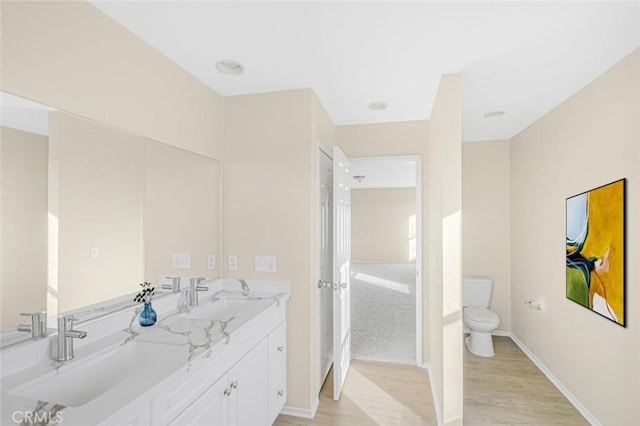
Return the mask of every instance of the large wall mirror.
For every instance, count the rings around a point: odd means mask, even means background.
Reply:
[[[221,167],[219,161],[4,93],[0,93],[2,106],[0,190],[1,234],[0,256],[1,330],[9,329],[26,320],[19,313],[45,311],[54,315],[136,292],[140,281],[158,282],[161,276],[203,276],[210,278],[219,276],[219,268],[211,258],[220,254],[220,201]],[[190,254],[190,264],[174,265],[173,253]]]

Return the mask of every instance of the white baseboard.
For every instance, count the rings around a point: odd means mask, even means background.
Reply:
[[[509,337],[513,336],[512,335],[511,331],[500,330],[496,330],[491,333],[494,336]],[[463,328],[463,333],[465,334],[469,334],[470,332],[469,328],[465,326]]]
[[[286,406],[281,410],[281,414],[297,417],[312,419],[314,418],[319,405],[319,399],[317,396],[310,409],[304,409],[290,406]]]
[[[601,424],[588,410],[562,383],[524,344],[523,342],[518,339],[515,335],[511,334],[511,338],[516,344],[529,358],[570,402],[585,418],[592,426],[602,426]]]
[[[428,375],[431,389],[433,402],[435,410],[437,425],[439,426],[443,425],[443,421],[442,414],[440,407],[439,400],[437,393],[435,392],[435,388],[431,371],[431,365],[427,362],[423,362],[421,367],[427,370]]]

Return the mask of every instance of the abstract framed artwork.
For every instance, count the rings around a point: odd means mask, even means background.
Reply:
[[[566,199],[566,297],[594,312],[626,328],[625,283],[625,178],[611,183],[571,197]]]

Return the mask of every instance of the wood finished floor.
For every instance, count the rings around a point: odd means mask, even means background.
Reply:
[[[426,370],[413,366],[368,361],[352,360],[339,402],[334,401],[332,393],[333,384],[331,371],[321,391],[319,406],[314,419],[305,419],[291,416],[281,415],[276,419],[275,426],[338,425],[436,425],[435,414]]]
[[[464,362],[464,426],[487,425],[551,425],[555,426],[574,425],[590,425],[584,418],[517,346],[510,338],[493,336],[496,357],[488,358],[474,356],[465,347]]]
[[[496,357],[486,358],[474,356],[465,347],[464,364],[464,426],[509,425],[554,426],[585,425],[589,424],[544,375],[508,337],[493,337]],[[436,425],[431,391],[426,370],[417,367],[384,363],[353,360],[348,374],[340,401],[333,401],[331,372],[320,395],[320,403],[314,420],[281,415],[277,419],[274,426],[339,425],[374,425],[391,426],[414,425]]]

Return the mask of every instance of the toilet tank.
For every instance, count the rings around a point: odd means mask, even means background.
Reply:
[[[478,306],[488,308],[491,300],[492,288],[492,279],[488,277],[478,276],[464,276],[462,280],[462,306]]]

